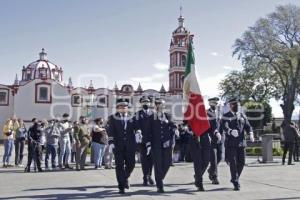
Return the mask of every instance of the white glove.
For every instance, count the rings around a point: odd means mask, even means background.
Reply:
[[[109,153],[113,153],[113,149],[115,148],[114,144],[110,144],[109,147]]]
[[[137,145],[138,144],[142,143],[142,139],[143,137],[141,133],[141,130],[140,130],[136,131],[135,137]]]
[[[231,130],[231,135],[236,138],[237,137],[239,136],[238,130],[234,129]]]
[[[174,132],[177,137],[179,137],[179,133],[178,129],[174,129]]]
[[[250,132],[250,141],[253,142],[255,141],[254,134],[253,132]]]
[[[218,140],[217,139],[217,143],[220,143],[222,139],[222,137],[220,133],[216,130],[215,132],[215,136],[216,136]]]
[[[151,146],[148,146],[147,149],[147,155],[150,155],[151,151]]]
[[[166,148],[170,147],[170,140],[167,141],[163,143],[163,147]]]

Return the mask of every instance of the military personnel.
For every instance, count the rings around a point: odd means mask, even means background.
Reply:
[[[238,111],[238,103],[237,99],[233,98],[228,101],[230,107],[230,111],[224,114],[221,119],[219,132],[222,133],[224,132],[226,136],[225,143],[225,152],[226,160],[230,167],[231,177],[231,181],[234,187],[235,192],[236,191],[240,190],[240,186],[239,179],[242,173],[245,163],[245,149],[246,145],[245,130],[250,136],[251,142],[254,142],[254,135],[250,124],[246,116]]]
[[[196,136],[192,131],[190,127],[187,127],[191,135],[192,133],[192,139],[190,139],[190,149],[193,162],[194,166],[195,176],[194,174],[195,181],[195,185],[198,189],[198,191],[205,191],[204,187],[203,186],[203,175],[205,172],[209,164],[210,158],[211,145],[211,141],[208,130],[203,134],[200,136]]]
[[[157,192],[164,193],[164,188],[163,181],[169,169],[172,162],[172,148],[173,138],[177,130],[177,128],[173,121],[172,122],[171,116],[164,111],[165,105],[165,100],[160,98],[155,100],[155,112],[151,115],[150,120],[150,128],[149,135],[147,138],[147,155],[150,155],[150,151],[152,153],[154,165],[155,179],[157,188]]]
[[[209,118],[210,125],[210,129],[208,131],[211,138],[211,145],[210,162],[210,166],[208,170],[209,175],[209,179],[213,182],[211,183],[217,185],[219,184],[218,175],[218,165],[222,158],[222,144],[221,140],[222,138],[220,133],[219,132],[218,127],[219,129],[218,123],[219,123],[218,119],[216,115],[216,110],[218,103],[219,99],[218,97],[214,97],[209,99],[208,100],[210,108],[207,110],[207,114]]]
[[[77,123],[75,124],[74,129],[74,136],[76,148],[76,170],[79,171],[83,170],[85,169],[85,165],[87,153],[87,150],[90,144],[91,140],[91,131],[89,126],[88,125],[88,121],[86,118],[86,117],[81,116],[79,120],[81,124]]]
[[[116,170],[116,175],[118,183],[119,193],[124,195],[125,189],[129,189],[130,185],[128,180],[135,166],[136,139],[139,135],[139,142],[141,142],[141,132],[136,130],[136,124],[134,118],[130,115],[128,111],[128,107],[129,103],[127,99],[117,99],[116,106],[117,112],[109,117],[108,122],[108,126],[107,130],[109,138],[111,142],[109,149],[113,149],[115,158]]]
[[[136,120],[137,124],[140,129],[142,133],[142,142],[139,146],[140,148],[141,158],[141,162],[143,174],[143,185],[146,186],[149,184],[154,186],[154,182],[151,176],[152,175],[153,163],[152,155],[151,154],[147,155],[147,150],[146,143],[148,134],[149,136],[150,124],[150,117],[153,113],[150,109],[150,104],[151,102],[149,97],[145,96],[142,96],[140,100],[140,104],[142,105],[142,109],[138,111],[135,115]]]

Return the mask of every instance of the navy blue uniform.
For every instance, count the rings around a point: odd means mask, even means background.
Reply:
[[[203,188],[200,190],[204,190],[203,187],[203,175],[205,172],[208,166],[210,159],[210,152],[211,144],[210,140],[211,140],[208,132],[207,132],[200,136],[200,137],[193,135],[192,139],[190,141],[190,146],[191,154],[194,166],[195,176],[195,183],[196,187],[201,188]]]
[[[187,161],[187,156],[189,152],[189,143],[192,135],[186,130],[182,129],[179,130],[180,134],[179,139],[180,153],[179,161],[183,162],[186,161]]]
[[[176,126],[172,121],[170,115],[165,113],[161,114],[155,113],[150,117],[150,130],[149,135],[147,140],[151,143],[153,159],[154,163],[155,180],[156,182],[157,188],[162,189],[163,187],[163,181],[169,169],[172,162],[172,145],[174,134],[174,130]]]
[[[153,164],[152,154],[148,155],[147,154],[147,149],[146,144],[148,140],[148,137],[150,129],[150,117],[153,113],[152,111],[148,110],[144,110],[142,109],[136,113],[135,118],[138,127],[142,132],[142,137],[143,135],[142,142],[139,146],[140,147],[141,159],[141,163],[142,167],[143,175],[144,182],[147,182],[149,177],[151,177],[152,174]]]
[[[219,132],[226,134],[225,145],[225,160],[229,163],[230,167],[231,177],[231,181],[234,185],[239,187],[239,178],[243,170],[245,163],[245,150],[246,144],[245,135],[245,131],[248,133],[252,132],[252,128],[246,116],[240,113],[235,113],[231,112],[224,114],[221,120]],[[236,129],[238,132],[238,137],[231,136],[232,129]]]
[[[107,130],[110,141],[115,145],[114,151],[116,168],[116,173],[118,184],[119,190],[124,190],[124,189],[128,183],[128,179],[130,176],[135,166],[135,160],[136,142],[135,138],[136,124],[133,118],[129,116],[122,118],[120,113],[117,113],[109,117],[108,122],[108,126]]]
[[[216,135],[215,136],[215,131],[218,131],[219,125],[218,127],[218,122],[215,111],[210,108],[210,109],[207,110],[207,114],[209,118],[210,126],[209,130],[208,131],[211,138],[211,143],[210,162],[210,166],[208,170],[210,180],[217,180],[218,175],[218,171],[217,167],[220,162],[222,158],[222,144],[220,141],[218,144],[218,139]]]

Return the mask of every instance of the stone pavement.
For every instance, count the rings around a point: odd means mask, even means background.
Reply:
[[[204,175],[206,192],[197,192],[193,184],[193,167],[191,163],[178,164],[170,169],[165,181],[166,187],[165,186],[166,193],[162,195],[156,193],[155,187],[145,187],[141,185],[142,179],[141,167],[138,164],[130,180],[132,186],[125,196],[120,196],[118,193],[116,179],[114,170],[95,170],[91,169],[79,172],[73,171],[62,171],[38,173],[23,173],[23,169],[14,168],[8,169],[0,168],[0,199],[38,199],[45,200],[68,199],[124,199],[166,199],[170,198],[173,200],[177,199],[218,200],[225,200],[244,199],[259,200],[284,199],[289,200],[300,199],[300,162],[293,166],[281,166],[279,158],[277,163],[262,165],[264,164],[257,164],[255,158],[248,158],[247,161],[248,166],[244,169],[241,180],[241,191],[237,192],[232,190],[230,179],[229,167],[223,162],[220,166],[220,180],[221,184],[217,186],[211,185],[206,174]],[[1,146],[0,152],[1,160],[3,151]]]

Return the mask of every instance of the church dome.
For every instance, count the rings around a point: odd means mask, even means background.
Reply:
[[[63,74],[62,68],[54,64],[47,59],[47,54],[44,49],[41,50],[43,51],[39,53],[39,58],[38,60],[31,63],[25,67],[24,65],[22,72],[22,82],[24,82],[36,79],[51,79],[60,82],[62,82],[62,72]]]

